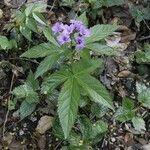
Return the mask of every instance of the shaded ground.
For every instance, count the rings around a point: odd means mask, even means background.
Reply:
[[[20,84],[25,80],[26,74],[25,67],[28,68],[28,64],[34,72],[38,62],[22,60],[16,52],[12,53],[11,52],[5,53],[0,50],[0,134],[1,141],[0,145],[0,149],[21,150],[37,149],[42,150],[59,150],[62,145],[67,145],[67,142],[57,139],[52,133],[52,129],[45,131],[44,134],[39,134],[36,130],[38,122],[42,116],[48,115],[49,116],[53,116],[56,109],[50,102],[41,102],[38,106],[37,111],[27,118],[21,121],[19,119],[18,112],[15,110],[7,112],[7,104],[11,97],[10,92],[12,88]],[[150,83],[150,65],[137,64],[134,59],[133,54],[137,49],[145,43],[150,41],[150,31],[148,28],[150,22],[146,20],[146,24],[142,21],[138,27],[135,23],[135,21],[129,12],[129,9],[127,5],[121,6],[114,6],[106,8],[106,7],[103,8],[104,12],[103,15],[97,15],[93,19],[89,9],[89,13],[86,14],[90,19],[90,26],[91,26],[97,23],[109,23],[117,21],[123,26],[117,31],[122,34],[115,38],[122,38],[118,44],[120,46],[121,52],[120,56],[116,58],[106,57],[106,62],[105,69],[99,78],[99,79],[114,95],[114,103],[116,107],[121,104],[122,97],[128,96],[136,100],[137,93],[135,85],[136,81],[141,81],[149,85]],[[129,149],[139,150],[144,145],[148,144],[150,139],[150,123],[149,110],[142,108],[139,108],[139,113],[145,115],[147,132],[140,134],[135,131],[130,123],[120,123],[113,120],[111,113],[106,115],[105,118],[109,124],[109,131],[99,144],[93,145],[94,150],[102,149],[105,150],[131,150]],[[50,24],[55,22],[57,20],[66,21],[71,13],[77,12],[76,7],[72,9],[66,6],[60,6],[59,1],[49,1],[48,4],[54,7],[48,9],[44,16],[49,20]],[[4,5],[0,1],[0,7],[3,11],[3,16],[0,22],[0,31],[4,36],[7,31],[3,29],[4,25],[10,22],[10,15],[12,10],[8,9],[14,5],[12,3],[9,7],[7,3]],[[115,42],[116,39],[110,38],[107,42],[111,44],[111,42]],[[145,3],[143,1],[138,3],[141,5],[148,5],[149,2]],[[84,10],[87,7],[85,2]],[[39,39],[35,35],[35,39]],[[4,129],[6,133],[3,133]]]

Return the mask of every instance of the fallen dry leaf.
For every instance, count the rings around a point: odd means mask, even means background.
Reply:
[[[38,147],[41,149],[39,150],[44,150],[45,148],[46,143],[46,139],[45,135],[43,135],[39,137],[38,142]]]
[[[126,78],[130,76],[132,73],[128,70],[124,70],[120,72],[119,71],[118,77],[122,78]]]
[[[41,117],[36,128],[36,130],[38,133],[43,134],[49,129],[52,127],[53,119],[53,117],[49,116],[46,115],[46,116]]]

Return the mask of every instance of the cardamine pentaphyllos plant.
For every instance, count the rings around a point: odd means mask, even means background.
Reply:
[[[100,58],[91,56],[91,50],[97,55],[114,55],[114,50],[105,44],[103,39],[110,35],[117,29],[117,25],[96,25],[88,29],[81,21],[75,20],[71,20],[69,24],[64,24],[60,22],[55,23],[51,29],[48,25],[44,26],[43,32],[48,41],[40,44],[31,48],[24,53],[23,53],[21,57],[34,58],[41,58],[45,57],[39,65],[34,75],[36,80],[39,76],[43,76],[44,80],[41,86],[41,93],[47,95],[52,94],[56,89],[60,91],[57,103],[58,107],[58,114],[60,123],[64,133],[64,137],[68,138],[71,130],[75,122],[77,115],[79,106],[81,101],[85,96],[89,98],[92,102],[98,103],[113,110],[112,97],[106,89],[100,82],[100,81],[93,77],[94,71],[102,66],[102,61]],[[29,113],[21,113],[23,118],[32,113],[34,110],[37,103],[36,99],[34,95],[39,96],[35,93],[35,89],[31,90],[35,86],[29,86],[32,84],[28,84],[25,86],[20,87],[27,93],[23,95],[24,97],[28,96],[28,100],[25,105],[28,110],[30,110]],[[31,95],[31,100],[29,103],[29,98]],[[20,109],[21,111],[25,109]],[[15,95],[15,89],[14,92]]]

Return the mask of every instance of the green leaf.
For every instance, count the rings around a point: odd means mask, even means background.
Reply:
[[[44,34],[48,41],[59,47],[60,47],[60,46],[55,39],[51,34],[50,28],[46,27],[45,27],[43,31]]]
[[[147,89],[146,85],[142,83],[136,82],[136,89],[138,94],[139,94],[143,92]]]
[[[64,134],[65,138],[68,138],[70,132],[76,118],[77,113],[78,109],[79,101],[80,97],[80,93],[78,85],[76,80],[74,79],[76,78],[69,78],[64,84],[64,85],[59,96],[58,105],[58,112],[60,121]]]
[[[95,52],[101,55],[104,55],[102,54],[110,56],[114,56],[118,54],[116,49],[110,47],[106,45],[103,45],[99,43],[93,43],[86,45],[86,49],[87,48],[94,51]]]
[[[81,116],[79,120],[80,128],[83,138],[84,141],[89,142],[93,141],[93,140],[98,138],[100,140],[101,135],[107,131],[108,126],[105,122],[101,121],[97,121],[96,123],[93,123],[89,120],[90,119],[84,116]]]
[[[133,109],[134,109],[134,102],[130,99],[125,97],[123,100],[122,105],[123,108],[127,110],[131,110],[130,111]]]
[[[101,104],[113,110],[114,110],[111,96],[110,95],[103,85],[96,79],[93,77],[87,74],[80,76],[77,77],[78,84],[80,84],[84,90],[88,93],[91,98],[91,100],[92,100],[97,103]]]
[[[144,122],[143,118],[139,117],[134,117],[133,119],[132,117],[132,122],[135,129],[135,130],[140,131],[146,130],[145,125],[145,120]]]
[[[96,25],[91,28],[91,36],[86,39],[86,42],[87,44],[102,40],[103,39],[107,37],[113,33],[118,27],[115,25],[106,25],[102,24],[104,25]]]
[[[32,12],[34,5],[35,4],[31,4],[28,6],[27,7],[25,10],[25,15],[28,17]]]
[[[83,22],[84,24],[84,25],[88,26],[88,20],[86,16],[86,12],[83,13],[76,19]]]
[[[128,121],[133,119],[132,118],[135,116],[135,112],[131,110],[125,109],[123,107],[119,107],[115,113],[114,116],[114,118],[122,122]]]
[[[108,111],[108,108],[103,106],[104,105],[102,105],[95,103],[91,105],[91,111],[92,115],[97,117],[100,118],[104,116]]]
[[[62,3],[63,6],[71,6],[75,3],[74,0],[63,0]]]
[[[98,135],[103,133],[107,131],[108,127],[107,123],[106,123],[102,121],[97,121],[94,125],[93,123],[92,130],[92,134],[93,138],[97,137]]]
[[[21,119],[23,119],[28,116],[34,111],[36,107],[36,103],[29,104],[28,102],[24,101],[23,101],[21,105],[19,110]]]
[[[25,13],[22,12],[18,10],[17,12],[16,10],[15,18],[16,16],[16,21],[18,24],[22,24],[25,20],[26,18]]]
[[[128,98],[125,97],[123,100],[122,105],[122,107],[119,107],[115,113],[114,117],[118,120],[122,122],[128,121],[132,119],[135,115],[134,108],[134,104],[132,100]]]
[[[6,38],[8,37],[2,36],[0,34],[0,46],[2,49],[6,49],[10,47],[10,44],[8,39]]]
[[[67,71],[69,76],[69,72],[66,70],[62,71],[59,71],[49,76],[42,84],[41,91],[43,91],[41,92],[45,94],[50,93],[59,85],[65,81],[68,77],[65,75],[64,71]]]
[[[135,53],[136,61],[137,63],[142,64],[150,64],[150,52],[136,51]]]
[[[80,61],[73,64],[72,69],[73,73],[76,75],[78,75],[88,73],[93,73],[97,68],[101,68],[103,65],[103,61],[100,59],[91,59],[93,60],[88,61],[90,60],[80,60]]]
[[[15,95],[17,99],[24,98],[26,98],[26,101],[29,103],[37,103],[39,100],[38,95],[28,84],[24,84],[24,85],[19,86],[15,88],[12,92],[12,94],[14,94]]]
[[[24,98],[30,95],[32,95],[33,91],[34,92],[32,88],[26,84],[22,85],[21,85],[15,88],[12,92],[12,94],[13,94],[18,98]]]
[[[42,44],[35,46],[30,49],[21,55],[21,57],[34,58],[38,58],[47,56],[51,54],[52,54],[58,50],[58,47],[55,46],[49,43],[42,43]]]
[[[42,14],[41,14],[37,12],[33,12],[33,18],[38,22],[41,24],[46,26],[46,23],[45,19]]]
[[[20,26],[20,31],[23,36],[30,41],[33,41],[31,39],[31,35],[32,33],[30,29],[26,26]]]
[[[29,103],[29,104],[38,103],[39,102],[39,98],[37,93],[35,92],[33,92],[33,93],[25,98],[25,101]]]
[[[37,33],[38,31],[36,21],[32,18],[28,18],[30,17],[26,18],[26,25],[31,31],[32,29],[32,31]]]
[[[54,53],[51,55],[46,57],[40,64],[37,69],[35,74],[35,78],[36,78],[44,74],[44,73],[52,68],[54,64],[56,64],[59,57],[60,57],[60,53]]]
[[[79,124],[80,130],[82,134],[83,140],[86,141],[90,140],[91,138],[92,128],[92,124],[90,120],[90,119],[85,116],[81,116],[79,119]]]
[[[138,94],[138,101],[142,103],[143,106],[149,108],[150,110],[150,88],[148,88],[142,92]]]
[[[35,79],[35,77],[32,71],[30,70],[29,74],[26,80],[26,84],[30,86],[30,88],[31,86],[33,90],[34,88],[34,91],[38,89],[39,87],[39,81]]]

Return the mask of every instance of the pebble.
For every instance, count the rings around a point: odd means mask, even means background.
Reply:
[[[113,136],[111,139],[111,142],[113,142],[113,144],[116,140]]]
[[[0,20],[3,16],[3,12],[1,8],[0,11]]]
[[[24,132],[22,129],[19,131],[19,135],[21,136],[25,133]]]

